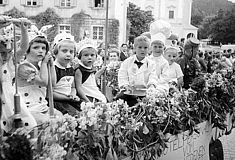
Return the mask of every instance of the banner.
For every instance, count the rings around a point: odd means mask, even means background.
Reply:
[[[206,120],[205,122],[198,124],[198,128],[199,134],[195,132],[191,135],[190,136],[188,131],[182,133],[175,136],[170,135],[169,137],[169,141],[167,144],[168,148],[166,148],[163,154],[160,158],[157,159],[162,160],[209,160],[209,143],[211,139],[212,135],[212,130],[211,125]]]

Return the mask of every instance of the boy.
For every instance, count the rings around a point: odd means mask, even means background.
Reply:
[[[124,91],[132,91],[134,87],[135,88],[141,88],[143,89],[148,87],[151,85],[156,85],[156,73],[155,68],[156,68],[153,62],[147,58],[146,57],[148,53],[149,49],[150,41],[146,36],[140,36],[134,39],[134,49],[136,54],[128,58],[123,62],[122,63],[118,73],[118,84],[120,89]],[[134,106],[137,102],[137,98],[129,95],[125,95],[124,92],[123,92],[116,97],[123,99],[127,102],[129,106]]]

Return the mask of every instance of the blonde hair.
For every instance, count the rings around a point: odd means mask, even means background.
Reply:
[[[149,47],[150,45],[150,40],[147,36],[141,35],[137,37],[134,39],[134,46],[135,48],[137,44],[141,42],[145,42],[148,43]]]
[[[74,55],[76,52],[76,43],[74,41],[68,40],[61,40],[60,42],[56,44],[53,51],[54,55],[57,55],[59,50],[59,49],[64,42],[66,42],[74,44]]]
[[[164,52],[164,55],[167,51],[172,50],[176,53],[178,54],[179,50],[178,48],[170,46],[166,47],[166,48]]]

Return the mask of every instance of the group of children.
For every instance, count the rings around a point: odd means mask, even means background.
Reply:
[[[80,102],[107,102],[107,98],[100,90],[97,84],[97,79],[106,71],[106,66],[101,67],[101,69],[97,71],[94,67],[98,54],[97,48],[93,44],[85,43],[78,47],[71,35],[59,35],[55,37],[54,44],[52,50],[45,36],[37,36],[28,41],[27,36],[27,27],[22,20],[21,26],[22,30],[21,34],[22,36],[20,49],[17,52],[17,61],[21,60],[24,55],[24,58],[18,65],[17,75],[14,75],[14,66],[12,56],[10,59],[11,49],[7,50],[3,42],[1,45],[1,58],[7,55],[7,59],[1,61],[2,73],[1,83],[3,87],[1,96],[2,102],[2,113],[1,124],[3,129],[7,132],[11,130],[12,126],[14,111],[14,93],[12,79],[16,77],[19,91],[21,98],[21,108],[22,120],[25,127],[31,128],[48,120],[49,116],[48,98],[50,98],[47,93],[48,80],[50,77],[53,88],[54,112],[57,117],[63,114],[68,113],[75,116],[80,110]],[[129,105],[134,105],[137,101],[136,97],[132,97],[124,92],[133,90],[133,88],[141,88],[145,89],[150,87],[158,89],[163,92],[167,93],[169,89],[169,82],[175,81],[180,89],[182,85],[183,74],[179,66],[175,61],[178,56],[178,49],[172,46],[166,47],[164,41],[151,39],[145,36],[140,36],[135,38],[134,43],[134,54],[126,59],[122,62],[117,61],[120,56],[118,50],[112,49],[109,52],[109,60],[107,66],[113,64],[121,66],[118,72],[118,85],[121,91],[116,97],[116,99],[120,98],[126,100]],[[75,56],[78,59],[76,64],[71,65]],[[151,49],[152,56],[147,55]]]

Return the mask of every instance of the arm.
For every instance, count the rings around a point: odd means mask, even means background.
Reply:
[[[28,38],[28,33],[27,29],[28,27],[27,23],[26,23],[22,20],[20,25],[21,31],[21,35],[20,46],[18,50],[17,51],[17,62],[18,62],[22,59],[26,52],[26,51],[28,48],[29,39]]]
[[[103,74],[107,67],[106,66],[102,66],[102,68],[98,71],[96,72],[95,77],[96,81],[99,77],[100,79],[100,76]]]
[[[118,82],[119,88],[124,88],[130,86],[129,82],[128,78],[129,80],[128,69],[128,65],[129,61],[125,60],[127,61],[122,62],[120,68],[118,72]]]
[[[78,96],[86,102],[90,102],[88,98],[87,98],[85,94],[81,88],[82,84],[82,74],[80,70],[78,68],[75,73],[75,85]]]

